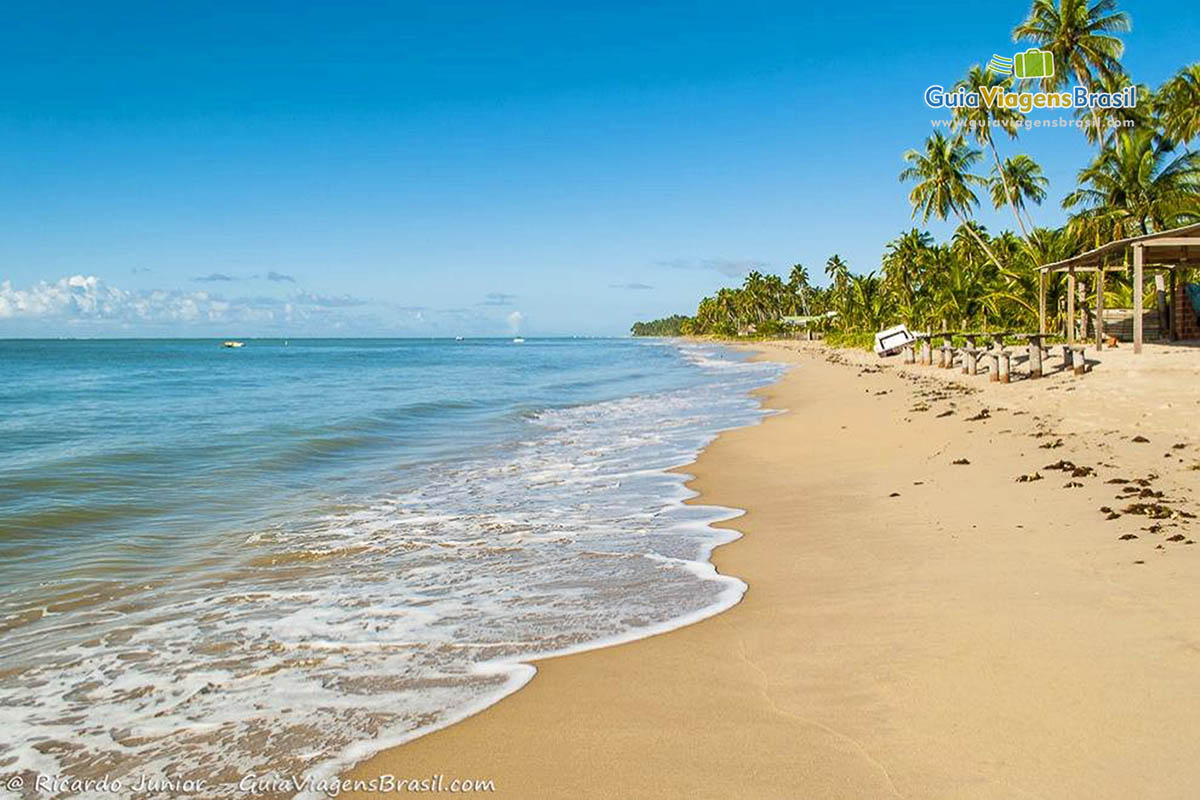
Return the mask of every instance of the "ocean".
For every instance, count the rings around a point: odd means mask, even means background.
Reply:
[[[523,659],[650,635],[718,612],[739,601],[745,587],[736,577],[717,575],[707,560],[711,548],[736,535],[709,527],[735,510],[682,504],[692,494],[669,468],[687,464],[719,431],[754,423],[765,413],[749,391],[773,380],[782,368],[715,345],[630,339],[374,340],[249,340],[243,349],[225,349],[212,340],[0,340],[0,673],[0,775],[35,773],[84,777],[234,780],[243,774],[330,775],[371,753],[463,718],[522,686],[534,673]]]

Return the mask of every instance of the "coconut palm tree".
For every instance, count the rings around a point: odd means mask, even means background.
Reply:
[[[954,110],[954,120],[957,130],[961,133],[970,135],[979,145],[987,147],[992,154],[996,171],[1000,176],[1003,193],[1024,237],[1028,242],[1028,230],[1018,211],[1011,187],[1007,184],[1007,177],[1000,168],[1001,162],[994,140],[994,131],[999,130],[1016,139],[1018,126],[1023,120],[1023,115],[1015,109],[981,103],[975,106],[965,105]],[[955,85],[955,89],[962,89],[969,93],[978,93],[983,89],[1001,88],[1006,89],[1011,87],[1012,79],[982,68],[977,63],[969,69],[967,75]]]
[[[937,130],[926,140],[924,151],[908,150],[903,158],[911,165],[900,173],[900,181],[912,181],[916,183],[909,196],[915,218],[919,212],[924,223],[932,216],[945,221],[952,213],[964,226],[979,201],[971,186],[987,185],[985,179],[970,172],[981,156],[981,152],[967,146],[960,135],[948,138]],[[1001,267],[1000,262],[973,228],[967,228],[997,267]]]
[[[1142,129],[1120,133],[1110,147],[1106,147],[1093,162],[1079,173],[1077,189],[1064,198],[1062,205],[1067,209],[1078,209],[1087,223],[1115,227],[1126,235],[1167,229],[1200,219],[1200,153],[1189,151],[1170,159],[1169,143],[1161,141],[1153,130]]]
[[[1034,0],[1028,18],[1013,30],[1013,41],[1031,40],[1041,48],[1053,54],[1055,66],[1054,74],[1039,81],[1044,91],[1055,91],[1063,87],[1071,75],[1081,85],[1091,90],[1100,82],[1124,72],[1118,60],[1123,54],[1124,44],[1115,34],[1130,31],[1129,15],[1117,9],[1116,0],[1096,0],[1090,6],[1087,0]],[[1092,109],[1093,126],[1100,131],[1100,115]],[[1105,136],[1099,135],[1098,142],[1102,144]]]
[[[845,287],[849,279],[849,271],[848,266],[845,262],[839,255],[835,253],[827,260],[825,267],[825,275],[830,279],[833,286],[838,287]]]
[[[824,271],[831,282],[829,299],[833,309],[840,313],[844,312],[848,297],[848,289],[850,282],[850,275],[848,265],[836,252],[827,260]]]
[[[1107,142],[1116,131],[1140,127],[1150,127],[1154,125],[1154,117],[1157,106],[1155,95],[1145,84],[1135,84],[1125,72],[1097,78],[1095,90],[1114,94],[1125,90],[1131,86],[1136,86],[1137,105],[1131,108],[1078,108],[1073,112],[1076,119],[1090,118],[1093,123],[1083,127],[1085,138],[1090,144],[1101,145]]]
[[[924,317],[922,300],[926,272],[929,266],[933,239],[930,233],[913,228],[890,242],[887,246],[882,262],[886,290],[896,299],[899,313],[906,323],[915,325]]]
[[[845,314],[846,321],[859,330],[868,331],[877,331],[884,327],[887,317],[887,304],[883,281],[873,272],[866,275],[856,275],[851,277],[848,287],[849,313]]]
[[[1157,110],[1166,136],[1172,141],[1186,147],[1200,136],[1200,61],[1184,67],[1173,77],[1165,83],[1158,94]]]
[[[789,275],[788,288],[794,299],[793,312],[798,310],[806,316],[810,314],[810,300],[812,289],[807,269],[801,264],[797,263],[793,265]]]
[[[993,168],[989,188],[994,207],[998,209],[1007,202],[1014,206],[1019,212],[1024,212],[1029,222],[1028,230],[1033,230],[1034,226],[1028,211],[1028,202],[1039,205],[1046,199],[1049,182],[1044,176],[1041,167],[1029,155],[1019,154],[1006,160],[997,168]],[[1026,234],[1025,241],[1031,244],[1031,238]]]

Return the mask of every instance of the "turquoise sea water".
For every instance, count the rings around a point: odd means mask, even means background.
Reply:
[[[522,345],[505,340],[252,340],[236,351],[206,340],[0,341],[0,726],[0,772],[194,776],[333,770],[374,750],[460,718],[521,685],[531,674],[520,658],[642,635],[726,608],[742,594],[741,582],[712,573],[707,551],[726,536],[707,527],[728,511],[683,505],[682,478],[664,470],[687,462],[719,430],[753,422],[761,413],[749,390],[774,378],[779,368],[711,347],[661,341],[532,339]]]

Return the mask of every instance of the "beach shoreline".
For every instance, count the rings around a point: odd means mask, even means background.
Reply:
[[[1164,508],[1193,514],[1200,439],[1194,405],[1178,372],[1196,370],[1157,352],[1135,365],[1121,353],[1101,358],[1103,368],[1079,380],[1052,368],[1048,379],[1002,386],[805,344],[763,342],[752,349],[794,367],[759,393],[768,408],[788,411],[720,435],[686,471],[698,503],[746,510],[723,525],[744,535],[711,555],[717,569],[750,585],[741,603],[720,615],[646,639],[535,662],[538,673],[523,689],[462,722],[378,754],[342,776],[364,782],[382,775],[494,780],[495,795],[511,797],[839,797],[1184,796],[1200,777],[1187,723],[1200,709],[1189,687],[1200,648],[1199,603],[1186,589],[1197,567],[1191,519],[1181,515],[1158,521],[1118,510],[1111,521],[1098,508],[1118,506],[1125,487],[1110,480],[1146,480]],[[1075,475],[1045,468],[1070,459]]]

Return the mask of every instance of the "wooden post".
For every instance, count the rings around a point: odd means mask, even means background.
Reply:
[[[1169,338],[1172,342],[1178,340],[1177,323],[1178,310],[1176,302],[1177,285],[1176,284],[1176,273],[1178,268],[1169,271],[1168,323]]]
[[[1164,273],[1160,270],[1155,273],[1156,299],[1156,306],[1158,311],[1159,321],[1160,338],[1167,338],[1162,334],[1169,331],[1169,319],[1165,278]]]
[[[991,363],[989,374],[989,382],[999,382],[999,363],[1000,359],[997,351],[991,350],[986,354],[990,357]]]
[[[1144,272],[1144,244],[1138,243],[1133,245],[1134,269],[1133,291],[1134,307],[1134,318],[1133,322],[1134,338],[1134,354],[1141,354],[1143,347],[1143,294]]]
[[[1039,275],[1039,333],[1046,334],[1047,316],[1047,285],[1048,275],[1045,270],[1040,270]]]
[[[1074,344],[1075,340],[1076,323],[1075,312],[1076,280],[1074,266],[1068,269],[1067,313],[1067,329],[1066,333],[1068,343]]]
[[[1001,351],[997,353],[999,364],[999,382],[1006,384],[1010,382],[1010,353],[1007,351]]]
[[[1103,317],[1104,309],[1105,269],[1102,264],[1096,272],[1096,335],[1097,351],[1103,350],[1104,324]]]
[[[1041,340],[1039,337],[1030,337],[1028,346],[1029,366],[1029,377],[1032,379],[1040,378],[1043,374]]]
[[[1078,297],[1077,300],[1077,307],[1079,311],[1079,334],[1078,338],[1084,341],[1088,338],[1091,327],[1090,320],[1090,315],[1087,302],[1085,285],[1083,281],[1078,281],[1077,286]]]

